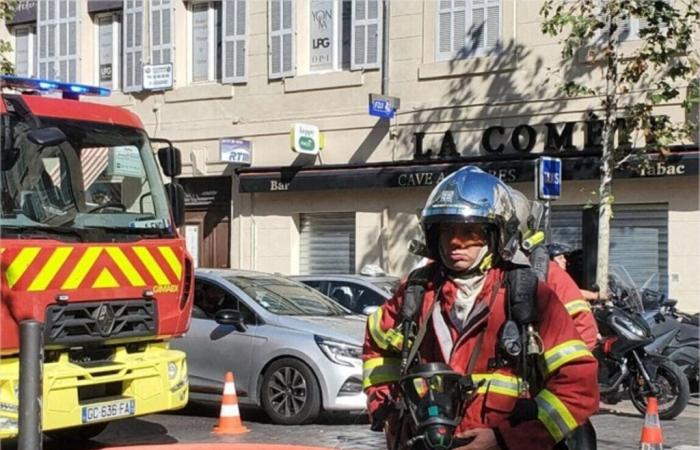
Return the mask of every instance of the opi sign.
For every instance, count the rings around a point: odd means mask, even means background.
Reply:
[[[581,122],[584,135],[584,143],[583,148],[576,147],[573,143],[576,122],[554,123],[545,123],[543,154],[552,154],[581,150],[602,150],[603,120],[591,120],[585,122]],[[485,129],[482,135],[480,148],[486,153],[497,154],[506,152],[506,149],[512,149],[519,153],[530,153],[542,138],[534,127],[525,124],[510,128],[499,126],[492,126]],[[415,139],[414,155],[413,159],[422,160],[434,158],[445,159],[458,158],[462,156],[457,149],[452,132],[449,130],[444,133],[439,151],[435,152],[431,149],[424,150],[423,143],[425,132],[414,133]],[[624,119],[618,119],[616,129],[619,146],[630,145],[629,138],[625,125]]]

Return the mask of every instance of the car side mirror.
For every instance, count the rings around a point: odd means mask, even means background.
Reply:
[[[158,158],[164,174],[169,177],[173,178],[179,176],[181,173],[182,168],[181,157],[181,153],[179,149],[170,145],[169,145],[158,150]]]
[[[216,313],[214,318],[217,323],[221,325],[232,325],[237,331],[242,332],[247,330],[242,314],[238,311],[233,310],[229,309],[222,309]]]
[[[168,197],[175,227],[179,227],[183,225],[185,221],[185,199],[184,188],[179,183],[173,182],[165,185],[165,190]]]

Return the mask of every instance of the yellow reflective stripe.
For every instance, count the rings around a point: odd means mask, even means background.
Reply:
[[[554,394],[546,389],[544,389],[536,396],[535,400],[538,406],[538,418],[545,426],[556,442],[560,441],[568,434],[576,428],[578,424],[573,416],[563,402],[557,398]]]
[[[177,257],[171,247],[163,246],[158,248],[161,254],[164,258],[176,276],[178,281],[181,279],[182,267]]]
[[[491,268],[493,259],[491,254],[489,253],[484,256],[484,257],[482,261],[479,266],[479,269],[482,273],[487,271],[487,270]]]
[[[573,360],[583,357],[592,355],[582,340],[570,340],[558,345],[544,353],[546,368],[548,374],[553,372],[565,364]]]
[[[375,343],[383,350],[393,349],[400,350],[403,344],[403,335],[395,329],[390,329],[385,332],[381,327],[381,322],[383,314],[383,308],[379,306],[368,318],[368,328],[370,335]]]
[[[147,248],[140,246],[136,246],[138,247],[134,247],[134,251],[137,255],[146,268],[152,276],[158,285],[166,285],[170,284],[170,281],[164,273],[160,267]]]
[[[544,232],[540,231],[530,236],[524,240],[523,245],[524,249],[532,249],[536,246],[544,242],[545,237]]]
[[[23,248],[8,267],[6,271],[6,278],[9,286],[11,289],[26,271],[37,256],[41,249],[37,247],[29,247],[27,248]]]
[[[376,358],[373,358],[363,362],[363,389],[379,384],[398,381],[400,377],[400,359],[396,358],[385,358],[380,357]]]
[[[485,380],[484,384],[478,388],[477,392],[480,394],[484,394],[487,392],[492,392],[507,396],[519,397],[521,387],[523,382],[522,378],[503,374],[493,373],[495,374],[472,374],[473,381],[478,384],[480,381]]]
[[[94,288],[115,288],[120,286],[112,274],[107,268],[103,268],[95,281],[92,286]]]
[[[39,273],[29,286],[28,291],[41,291],[47,288],[56,275],[57,273],[73,250],[73,247],[60,247],[55,249]]]
[[[78,288],[93,265],[99,256],[103,249],[102,247],[90,247],[85,252],[78,262],[73,270],[61,287],[63,289],[74,289]]]
[[[591,312],[590,306],[586,300],[581,299],[575,300],[569,302],[565,306],[569,315],[574,316],[582,312]]]
[[[145,286],[146,284],[141,276],[120,248],[116,247],[107,247],[106,250],[109,255],[125,276],[132,286],[137,287]]]

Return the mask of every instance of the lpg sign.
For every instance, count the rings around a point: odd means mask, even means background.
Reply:
[[[290,133],[290,147],[295,152],[313,155],[317,155],[323,146],[321,134],[317,126],[305,124],[294,124]]]

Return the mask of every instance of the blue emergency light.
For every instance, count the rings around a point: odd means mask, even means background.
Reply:
[[[22,90],[21,89],[41,91],[61,91],[63,94],[63,98],[77,99],[79,95],[100,96],[106,97],[111,95],[111,90],[103,87],[53,81],[7,75],[0,76],[0,88],[5,87]]]

